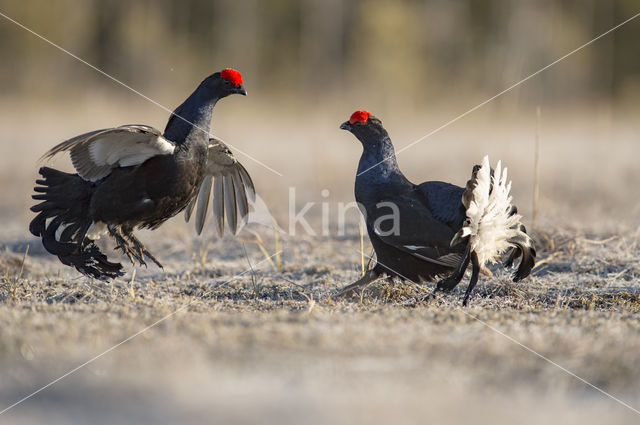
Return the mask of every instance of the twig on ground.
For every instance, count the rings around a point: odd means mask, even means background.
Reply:
[[[602,240],[593,240],[582,237],[578,237],[574,240],[589,244],[596,245],[602,245],[612,241],[615,240],[621,236],[619,235],[614,235],[610,237]]]
[[[540,174],[539,169],[540,147],[540,128],[541,110],[540,106],[537,106],[536,111],[536,129],[535,136],[534,159],[534,186],[533,191],[532,214],[532,228],[535,229],[536,227],[538,213],[539,201],[539,178]]]

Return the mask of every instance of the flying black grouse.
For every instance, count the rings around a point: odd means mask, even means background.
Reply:
[[[50,158],[60,152],[69,151],[76,175],[45,167],[38,171],[44,178],[36,181],[34,199],[44,201],[31,208],[37,215],[29,225],[31,233],[41,238],[46,250],[87,276],[107,280],[124,274],[121,264],[111,262],[94,242],[105,232],[115,239],[117,247],[127,255],[132,263],[146,264],[145,257],[162,266],[133,234],[135,228],[156,228],[165,221],[187,207],[187,221],[197,198],[196,227],[199,234],[204,224],[213,178],[215,185],[213,205],[217,226],[221,233],[225,207],[229,225],[235,234],[237,221],[237,210],[242,218],[248,213],[247,194],[253,197],[254,189],[250,176],[221,141],[209,138],[210,120],[217,101],[231,94],[246,94],[239,71],[227,68],[206,78],[196,89],[171,115],[163,133],[152,127],[141,125],[128,125],[89,132],[63,142],[48,151],[43,157]]]
[[[450,291],[461,281],[470,260],[472,264],[472,276],[463,301],[465,306],[477,281],[480,270],[489,262],[496,262],[504,252],[511,248],[510,256],[505,264],[510,267],[515,259],[522,254],[522,260],[512,280],[517,281],[527,277],[534,266],[536,253],[531,239],[527,234],[509,194],[511,184],[507,182],[507,171],[498,163],[495,171],[490,169],[487,156],[481,166],[475,166],[472,175],[465,188],[438,181],[431,181],[416,185],[410,182],[399,169],[391,140],[381,121],[366,111],[356,111],[340,128],[351,132],[359,139],[363,146],[355,183],[355,196],[366,222],[368,233],[377,257],[377,264],[359,280],[341,290],[338,294],[346,294],[385,275],[418,282],[446,276],[436,284],[436,291]]]

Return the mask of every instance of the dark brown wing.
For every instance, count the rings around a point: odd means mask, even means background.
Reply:
[[[368,226],[382,242],[424,261],[439,265],[453,268],[457,265],[462,257],[461,252],[451,249],[450,242],[454,234],[453,230],[445,223],[435,218],[426,206],[416,197],[417,192],[405,194],[394,194],[393,199],[386,203],[383,199],[378,202],[376,211],[367,211],[367,222]],[[391,218],[397,214],[397,219]]]
[[[255,201],[255,188],[251,178],[246,170],[237,160],[229,149],[221,140],[212,138],[209,142],[206,175],[201,186],[197,197],[192,200],[185,210],[185,220],[189,221],[194,207],[196,208],[195,219],[196,233],[201,234],[207,216],[209,203],[213,186],[213,213],[217,232],[220,237],[224,234],[224,220],[226,211],[227,224],[234,235],[237,231],[238,216],[243,221],[249,214],[249,200]]]
[[[44,154],[43,158],[48,159],[61,152],[70,151],[72,163],[78,174],[84,179],[90,181],[97,181],[109,175],[114,168],[138,165],[155,155],[172,154],[175,149],[175,145],[163,137],[157,129],[142,125],[127,125],[118,127],[94,131],[80,135],[59,144]]]

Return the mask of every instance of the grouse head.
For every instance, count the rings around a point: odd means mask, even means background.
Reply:
[[[230,68],[226,68],[207,77],[201,84],[201,86],[207,89],[212,95],[218,99],[220,99],[232,94],[237,94],[246,95],[247,93],[242,84],[242,76],[237,70]]]
[[[361,141],[364,145],[368,145],[378,143],[389,137],[388,134],[384,128],[381,121],[369,112],[364,110],[358,110],[353,113],[348,121],[341,124],[340,128],[349,131]]]

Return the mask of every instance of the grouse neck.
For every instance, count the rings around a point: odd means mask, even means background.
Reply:
[[[178,145],[189,145],[195,143],[208,144],[211,119],[214,107],[219,99],[218,97],[213,97],[205,90],[200,86],[196,91],[174,110],[168,122],[164,132],[164,137]]]
[[[363,143],[363,152],[359,164],[357,172],[357,177],[362,177],[368,180],[373,178],[377,179],[381,178],[386,179],[396,179],[405,180],[404,176],[398,166],[393,145],[388,135],[382,139],[379,143],[371,144],[367,144]]]

